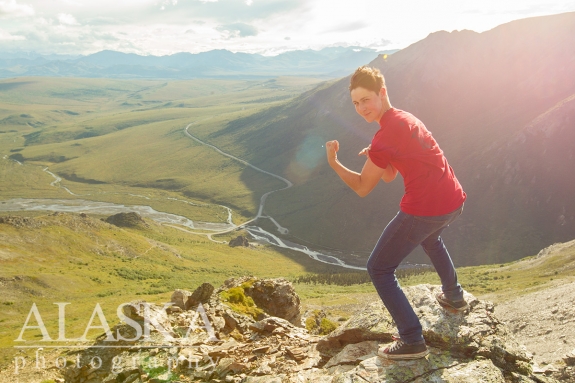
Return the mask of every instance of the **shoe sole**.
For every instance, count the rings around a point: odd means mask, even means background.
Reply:
[[[429,354],[429,350],[426,350],[426,351],[414,354],[401,354],[397,355],[391,354],[387,354],[382,352],[378,353],[379,356],[385,359],[394,360],[410,360],[423,358]]]
[[[453,306],[446,302],[441,300],[436,296],[436,299],[439,304],[443,307],[452,309],[456,311],[461,312],[466,310],[470,307],[469,306],[466,301],[466,303],[465,306],[458,308]]]
[[[469,305],[464,306],[460,308],[457,308],[446,303],[444,303],[440,301],[437,302],[442,306],[442,307],[454,310],[458,312],[461,312],[467,310],[469,307]]]

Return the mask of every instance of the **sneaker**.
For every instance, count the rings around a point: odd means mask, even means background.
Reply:
[[[466,301],[462,299],[463,300],[454,301],[447,299],[443,293],[439,293],[435,296],[440,305],[444,306],[445,307],[453,309],[460,312],[466,310],[469,306]]]
[[[425,357],[429,352],[425,344],[426,343],[407,344],[400,340],[396,340],[394,343],[382,350],[381,348],[378,352],[378,355],[385,359],[398,360],[406,360],[417,359]]]

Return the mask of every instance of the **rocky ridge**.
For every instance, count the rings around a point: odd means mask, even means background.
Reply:
[[[388,313],[379,302],[368,304],[334,331],[325,336],[311,335],[301,324],[299,298],[288,281],[281,279],[263,279],[245,277],[227,280],[219,289],[212,289],[206,283],[193,293],[183,290],[174,291],[171,304],[164,306],[137,301],[125,306],[126,323],[116,326],[112,332],[122,335],[123,340],[114,342],[115,348],[101,348],[109,342],[104,333],[92,347],[67,357],[79,361],[65,369],[66,382],[78,383],[113,382],[244,382],[248,383],[271,382],[429,382],[513,382],[529,383],[575,382],[574,358],[566,357],[563,365],[552,371],[539,371],[534,364],[532,355],[516,341],[508,327],[495,316],[493,304],[465,294],[471,308],[465,313],[450,312],[437,304],[434,297],[439,286],[423,285],[404,288],[421,321],[430,352],[426,358],[412,361],[388,361],[377,356],[379,344],[390,342],[396,329]],[[149,327],[149,337],[142,336]]]

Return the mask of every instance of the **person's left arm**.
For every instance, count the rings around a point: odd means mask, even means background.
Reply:
[[[381,178],[384,182],[388,183],[393,181],[396,178],[398,171],[390,162],[384,170],[383,174]],[[368,154],[371,149],[371,145],[369,145],[369,146],[361,150],[358,155],[365,155],[369,160],[369,154]]]

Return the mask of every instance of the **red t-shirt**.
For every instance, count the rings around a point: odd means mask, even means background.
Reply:
[[[385,169],[390,162],[404,178],[405,193],[400,204],[401,210],[408,214],[422,216],[437,216],[447,214],[459,208],[466,199],[466,195],[434,138],[421,121],[411,114],[401,110],[392,108],[385,112],[380,121],[380,129],[373,137],[368,157],[379,167]]]

